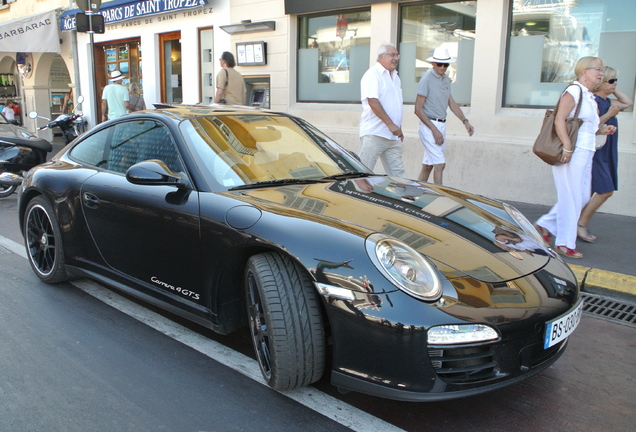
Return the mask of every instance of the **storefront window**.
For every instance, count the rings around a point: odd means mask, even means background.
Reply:
[[[127,86],[132,83],[136,83],[139,87],[140,93],[143,93],[142,51],[139,38],[125,40],[113,41],[100,44],[95,44],[93,52],[95,59],[95,75],[96,91],[100,99],[104,88],[109,82],[110,74],[114,71],[120,71],[125,77],[122,83]],[[98,118],[101,118],[101,104],[97,104],[98,114]]]
[[[136,40],[124,43],[108,45],[103,46],[104,57],[106,68],[106,73],[108,76],[112,72],[117,70],[127,77],[122,81],[126,85],[131,82],[135,82],[141,85],[142,81],[141,64],[141,52],[139,43]]]
[[[298,58],[298,100],[305,102],[360,102],[360,80],[369,66],[371,13],[369,9],[355,11],[342,12],[338,14],[305,16],[299,18],[300,36]]]
[[[512,0],[512,21],[508,52],[508,65],[504,102],[506,106],[541,107],[554,105],[566,84],[575,79],[574,68],[579,58],[586,56],[597,56],[603,59],[605,64],[618,69],[622,92],[634,95],[634,77],[636,73],[636,62],[633,53],[636,42],[636,3],[632,0]],[[620,77],[626,77],[623,82]]]
[[[447,73],[453,82],[452,95],[456,102],[461,105],[466,105],[470,104],[472,81],[477,1],[456,1],[431,4],[431,2],[410,4],[402,7],[400,11],[401,26],[399,51],[400,55],[399,71],[402,83],[404,102],[414,103],[416,98],[419,79],[431,68],[431,64],[426,61],[437,47],[446,47],[451,56],[456,58],[457,62],[451,63]]]

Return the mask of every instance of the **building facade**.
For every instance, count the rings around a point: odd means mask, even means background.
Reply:
[[[4,104],[9,98],[17,103],[21,110],[17,117],[20,122],[34,130],[34,126],[25,114],[29,111],[37,110],[40,115],[50,117],[61,113],[64,96],[68,94],[72,87],[72,76],[74,65],[72,56],[73,34],[62,34],[59,30],[59,25],[57,17],[62,10],[73,3],[68,0],[35,1],[9,0],[0,4],[0,104]],[[50,131],[44,134],[50,138]]]
[[[68,2],[59,14],[60,54],[70,73],[70,84],[86,97],[84,112],[92,125],[99,116],[100,93],[110,71],[117,69],[127,75],[127,81],[140,84],[148,107],[155,103],[209,103],[214,93],[214,78],[220,69],[218,59],[224,50],[233,52],[239,63],[236,69],[248,79],[248,103],[294,114],[310,121],[348,149],[359,150],[358,128],[361,111],[359,82],[362,75],[376,60],[377,47],[386,42],[397,46],[401,54],[399,68],[404,98],[404,158],[408,177],[417,177],[424,152],[417,133],[418,120],[413,112],[418,80],[431,66],[425,61],[437,46],[445,46],[457,60],[447,72],[453,80],[453,96],[476,129],[473,137],[468,137],[462,124],[452,115],[448,116],[446,185],[509,201],[554,204],[556,197],[550,168],[532,154],[531,148],[547,108],[553,107],[566,84],[573,79],[573,68],[580,56],[595,55],[619,70],[619,89],[634,98],[636,69],[636,3],[631,0],[514,0],[430,1],[327,0],[316,2],[295,0],[115,0],[103,2],[99,11],[104,17],[104,34],[76,33],[75,12]],[[636,202],[631,197],[636,185],[636,123],[633,108],[619,114],[619,191],[603,206],[601,211],[636,216]],[[24,94],[34,94],[35,100],[52,97],[52,90],[24,79]]]

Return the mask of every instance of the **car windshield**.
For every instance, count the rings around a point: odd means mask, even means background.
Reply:
[[[4,116],[4,115],[0,113],[0,124],[8,124],[8,122]]]
[[[341,175],[366,175],[370,172],[349,153],[311,125],[299,119],[275,114],[257,113],[253,114],[205,116],[184,120],[180,126],[181,132],[188,143],[202,172],[216,183],[224,187],[231,188],[262,184],[275,184],[279,182],[306,182],[323,180],[327,177],[335,178]]]

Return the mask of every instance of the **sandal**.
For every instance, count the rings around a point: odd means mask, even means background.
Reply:
[[[574,249],[571,249],[565,246],[555,246],[556,251],[560,254],[570,258],[578,259],[583,258],[583,254]]]
[[[578,238],[582,240],[587,242],[592,243],[597,239],[597,237],[591,234],[588,227],[582,225],[578,225],[577,234]]]
[[[550,244],[551,240],[551,234],[546,228],[539,226],[536,222],[534,225],[535,228],[541,236],[546,243]]]

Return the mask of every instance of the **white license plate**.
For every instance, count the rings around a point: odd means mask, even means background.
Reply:
[[[573,311],[552,321],[547,323],[544,341],[544,349],[547,349],[565,339],[572,334],[580,322],[583,311],[583,303],[581,298],[578,304]]]

